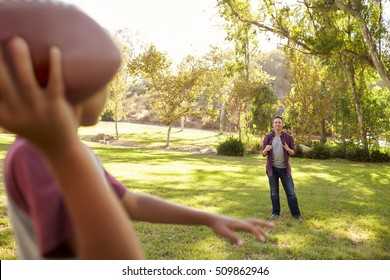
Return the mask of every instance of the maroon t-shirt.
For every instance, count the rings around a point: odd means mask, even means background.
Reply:
[[[59,187],[51,175],[50,168],[45,159],[35,147],[27,141],[21,138],[17,138],[14,143],[10,146],[4,163],[4,175],[9,204],[10,215],[14,228],[15,237],[17,241],[20,258],[70,258],[74,257],[72,253],[66,245],[67,241],[74,238],[74,232],[69,215],[61,195]],[[126,187],[118,181],[106,171],[102,168],[105,173],[108,182],[119,198],[122,198],[126,191]],[[36,254],[29,252],[34,245],[37,250]],[[98,158],[95,159],[101,164]],[[82,173],[76,176],[83,176]]]

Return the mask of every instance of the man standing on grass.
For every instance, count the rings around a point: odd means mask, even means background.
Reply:
[[[277,116],[272,119],[273,130],[264,137],[263,144],[262,154],[264,157],[268,156],[266,164],[266,172],[269,180],[271,201],[272,203],[272,213],[271,217],[278,218],[280,214],[279,181],[279,177],[281,181],[286,194],[288,203],[292,216],[297,219],[303,221],[299,208],[297,198],[295,193],[293,179],[291,173],[291,168],[289,158],[295,154],[295,144],[292,136],[283,131],[283,120],[281,116]]]

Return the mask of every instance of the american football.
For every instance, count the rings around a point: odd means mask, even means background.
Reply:
[[[7,41],[15,35],[25,38],[29,46],[37,80],[43,88],[47,84],[49,62],[48,58],[50,46],[58,46],[62,53],[62,60],[64,80],[66,88],[66,96],[70,103],[75,104],[83,100],[107,84],[115,74],[121,63],[121,54],[109,33],[90,17],[74,6],[57,1],[19,0],[0,0],[0,41],[6,62],[10,66],[10,56],[7,50]]]

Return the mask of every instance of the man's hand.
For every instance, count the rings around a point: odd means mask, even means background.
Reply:
[[[271,146],[273,145],[266,145],[266,146],[262,152],[262,153],[263,156],[267,156],[269,152],[270,151],[271,151],[273,147]]]
[[[294,155],[295,151],[294,153],[294,150],[290,149],[287,143],[284,143],[283,146],[283,148],[290,154],[288,155],[292,155],[290,156]]]

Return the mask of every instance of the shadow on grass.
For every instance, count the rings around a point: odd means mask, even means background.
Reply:
[[[142,150],[137,148],[101,146],[93,147],[94,152],[97,153],[103,162],[115,163],[132,162],[130,163],[146,162],[150,165],[160,165],[164,163],[179,161],[184,163],[197,162],[202,162],[206,164],[224,164],[228,161],[229,164],[242,164],[243,162],[247,162],[247,164],[256,164],[250,158],[244,157],[240,158],[227,156],[211,155],[204,155],[196,153],[178,152],[166,150]]]
[[[266,243],[258,244],[251,235],[246,238],[247,246],[238,249],[223,241],[217,242],[219,247],[225,247],[224,251],[229,253],[214,258],[235,259],[390,259],[390,252],[389,204],[390,191],[386,183],[389,178],[388,170],[376,165],[357,164],[345,162],[304,162],[293,163],[293,174],[301,210],[306,220],[302,223],[291,218],[283,190],[281,194],[282,216],[276,221],[277,227],[271,231],[272,235]],[[205,157],[197,155],[164,155],[172,157],[184,164],[197,162],[196,166],[188,171],[185,178],[180,177],[180,171],[176,170],[167,176],[162,172],[149,172],[150,178],[159,178],[148,181],[140,181],[123,178],[125,184],[139,191],[155,195],[178,203],[205,210],[243,218],[252,217],[267,219],[270,212],[270,205],[268,184],[264,169],[264,165],[254,158],[244,158],[231,160],[227,157]],[[191,251],[198,251],[201,243],[209,244],[214,237],[211,231],[204,231],[192,240],[185,239],[185,246]],[[221,166],[228,168],[234,165],[235,171],[217,170],[211,166]],[[180,258],[190,258],[191,254],[181,252]],[[175,228],[168,231],[167,235],[174,235]],[[191,235],[193,229],[181,229]],[[206,163],[204,168],[199,167],[199,161]],[[173,258],[178,258],[178,255],[165,253]],[[159,156],[155,155],[153,159],[160,163]],[[181,241],[172,237],[175,243]],[[210,258],[206,253],[203,258]]]
[[[264,243],[258,243],[250,234],[238,233],[244,238],[246,246],[238,248],[223,239],[216,237],[211,230],[205,227],[161,225],[137,222],[135,226],[140,235],[148,259],[390,259],[390,218],[388,214],[390,205],[390,167],[378,164],[368,164],[343,161],[318,161],[303,159],[293,159],[292,166],[297,195],[305,221],[302,223],[290,217],[284,193],[281,189],[282,216],[275,222],[277,226],[271,230],[271,237]],[[268,220],[271,209],[268,182],[265,172],[265,159],[261,157],[245,157],[241,158],[176,152],[157,150],[143,150],[128,148],[97,146],[92,149],[99,155],[103,162],[125,173],[133,168],[143,176],[138,177],[125,174],[110,172],[131,189],[137,192],[152,194],[183,205],[240,218],[254,217]],[[0,151],[4,151],[9,144],[0,141]],[[9,229],[2,227],[2,235],[10,236]],[[12,246],[9,239],[1,242],[2,246]],[[7,210],[1,206],[2,213]]]

